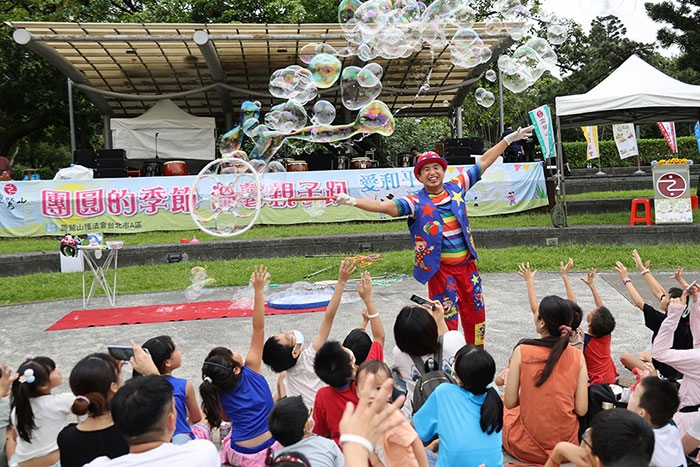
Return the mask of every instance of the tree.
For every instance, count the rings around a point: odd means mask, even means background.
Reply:
[[[678,62],[679,68],[690,68],[700,73],[700,31],[697,26],[700,22],[700,3],[696,0],[675,0],[673,1],[664,1],[660,3],[645,3],[645,7],[652,20],[661,23],[668,23],[671,27],[664,27],[658,31],[657,38],[663,47],[669,47],[676,44],[682,50]]]

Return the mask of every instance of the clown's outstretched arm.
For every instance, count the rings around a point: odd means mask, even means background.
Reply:
[[[524,128],[519,128],[514,132],[508,135],[484,153],[477,163],[480,165],[482,174],[488,169],[505,150],[511,143],[524,139],[532,135],[532,132],[535,126],[529,126]]]
[[[381,201],[377,200],[359,198],[352,197],[345,193],[340,193],[333,198],[338,205],[347,205],[356,207],[369,212],[382,213],[395,217],[399,215],[399,209],[397,204],[392,200]]]

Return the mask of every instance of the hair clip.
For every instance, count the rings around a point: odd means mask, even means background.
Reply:
[[[34,356],[30,354],[26,354],[24,357],[24,361],[33,360]]]
[[[203,378],[203,381],[211,384],[212,383],[212,379],[208,376],[207,376]]]
[[[24,371],[24,372],[19,378],[20,383],[32,383],[35,381],[34,370],[30,368],[29,368]]]

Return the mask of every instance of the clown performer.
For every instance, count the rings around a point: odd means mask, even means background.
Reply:
[[[475,262],[478,258],[470,230],[466,207],[467,192],[511,143],[527,138],[532,135],[533,125],[511,133],[483,154],[477,163],[450,181],[444,182],[448,162],[431,150],[420,155],[414,167],[414,175],[423,185],[423,189],[414,194],[391,200],[358,199],[341,192],[336,198],[336,204],[355,206],[368,212],[383,213],[394,217],[406,216],[416,255],[414,263],[414,278],[427,286],[430,299],[444,303],[446,325],[452,330],[458,329],[458,316],[461,316],[462,326],[467,343],[483,346],[485,333],[485,309],[480,276]]]

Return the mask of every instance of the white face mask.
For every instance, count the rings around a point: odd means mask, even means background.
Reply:
[[[304,341],[304,336],[301,332],[297,330],[293,330],[292,332],[294,333],[295,337],[296,343],[299,347],[303,347]]]

